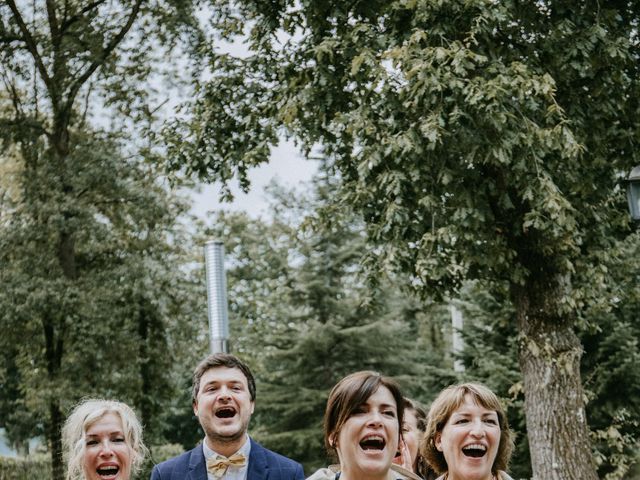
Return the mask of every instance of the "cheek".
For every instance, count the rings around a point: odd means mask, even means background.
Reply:
[[[133,453],[129,447],[124,447],[119,453],[119,457],[122,467],[127,471],[129,471],[131,467],[133,457]]]

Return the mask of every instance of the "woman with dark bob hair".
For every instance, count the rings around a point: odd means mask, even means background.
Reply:
[[[330,392],[324,416],[324,438],[325,446],[329,453],[337,457],[339,465],[319,470],[307,480],[358,480],[362,479],[375,480],[394,480],[405,478],[392,470],[392,462],[400,444],[400,434],[403,421],[404,400],[398,384],[392,379],[371,371],[361,371],[349,375],[338,382]]]
[[[505,412],[498,397],[487,387],[478,383],[465,383],[446,387],[433,402],[429,411],[426,430],[421,447],[422,454],[434,470],[441,475],[437,480],[512,480],[503,470],[507,469],[513,447],[512,433],[509,428]]]

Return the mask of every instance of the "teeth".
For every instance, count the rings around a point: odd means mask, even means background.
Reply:
[[[476,449],[484,451],[486,450],[486,446],[485,446],[481,444],[472,444],[464,447],[462,448],[467,449]]]

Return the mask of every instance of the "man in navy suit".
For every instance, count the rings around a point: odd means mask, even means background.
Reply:
[[[236,357],[225,352],[207,356],[196,368],[193,377],[192,399],[194,412],[205,432],[205,440],[193,449],[177,457],[168,460],[155,466],[151,474],[151,480],[304,480],[303,468],[299,463],[266,449],[249,437],[247,431],[250,419],[254,410],[256,391],[254,378],[248,366]]]

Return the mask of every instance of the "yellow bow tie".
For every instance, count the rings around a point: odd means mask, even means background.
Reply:
[[[245,465],[246,461],[245,456],[239,453],[237,453],[228,458],[220,456],[216,458],[209,458],[207,461],[207,471],[212,474],[215,478],[219,479],[224,476],[230,466],[241,467]]]

